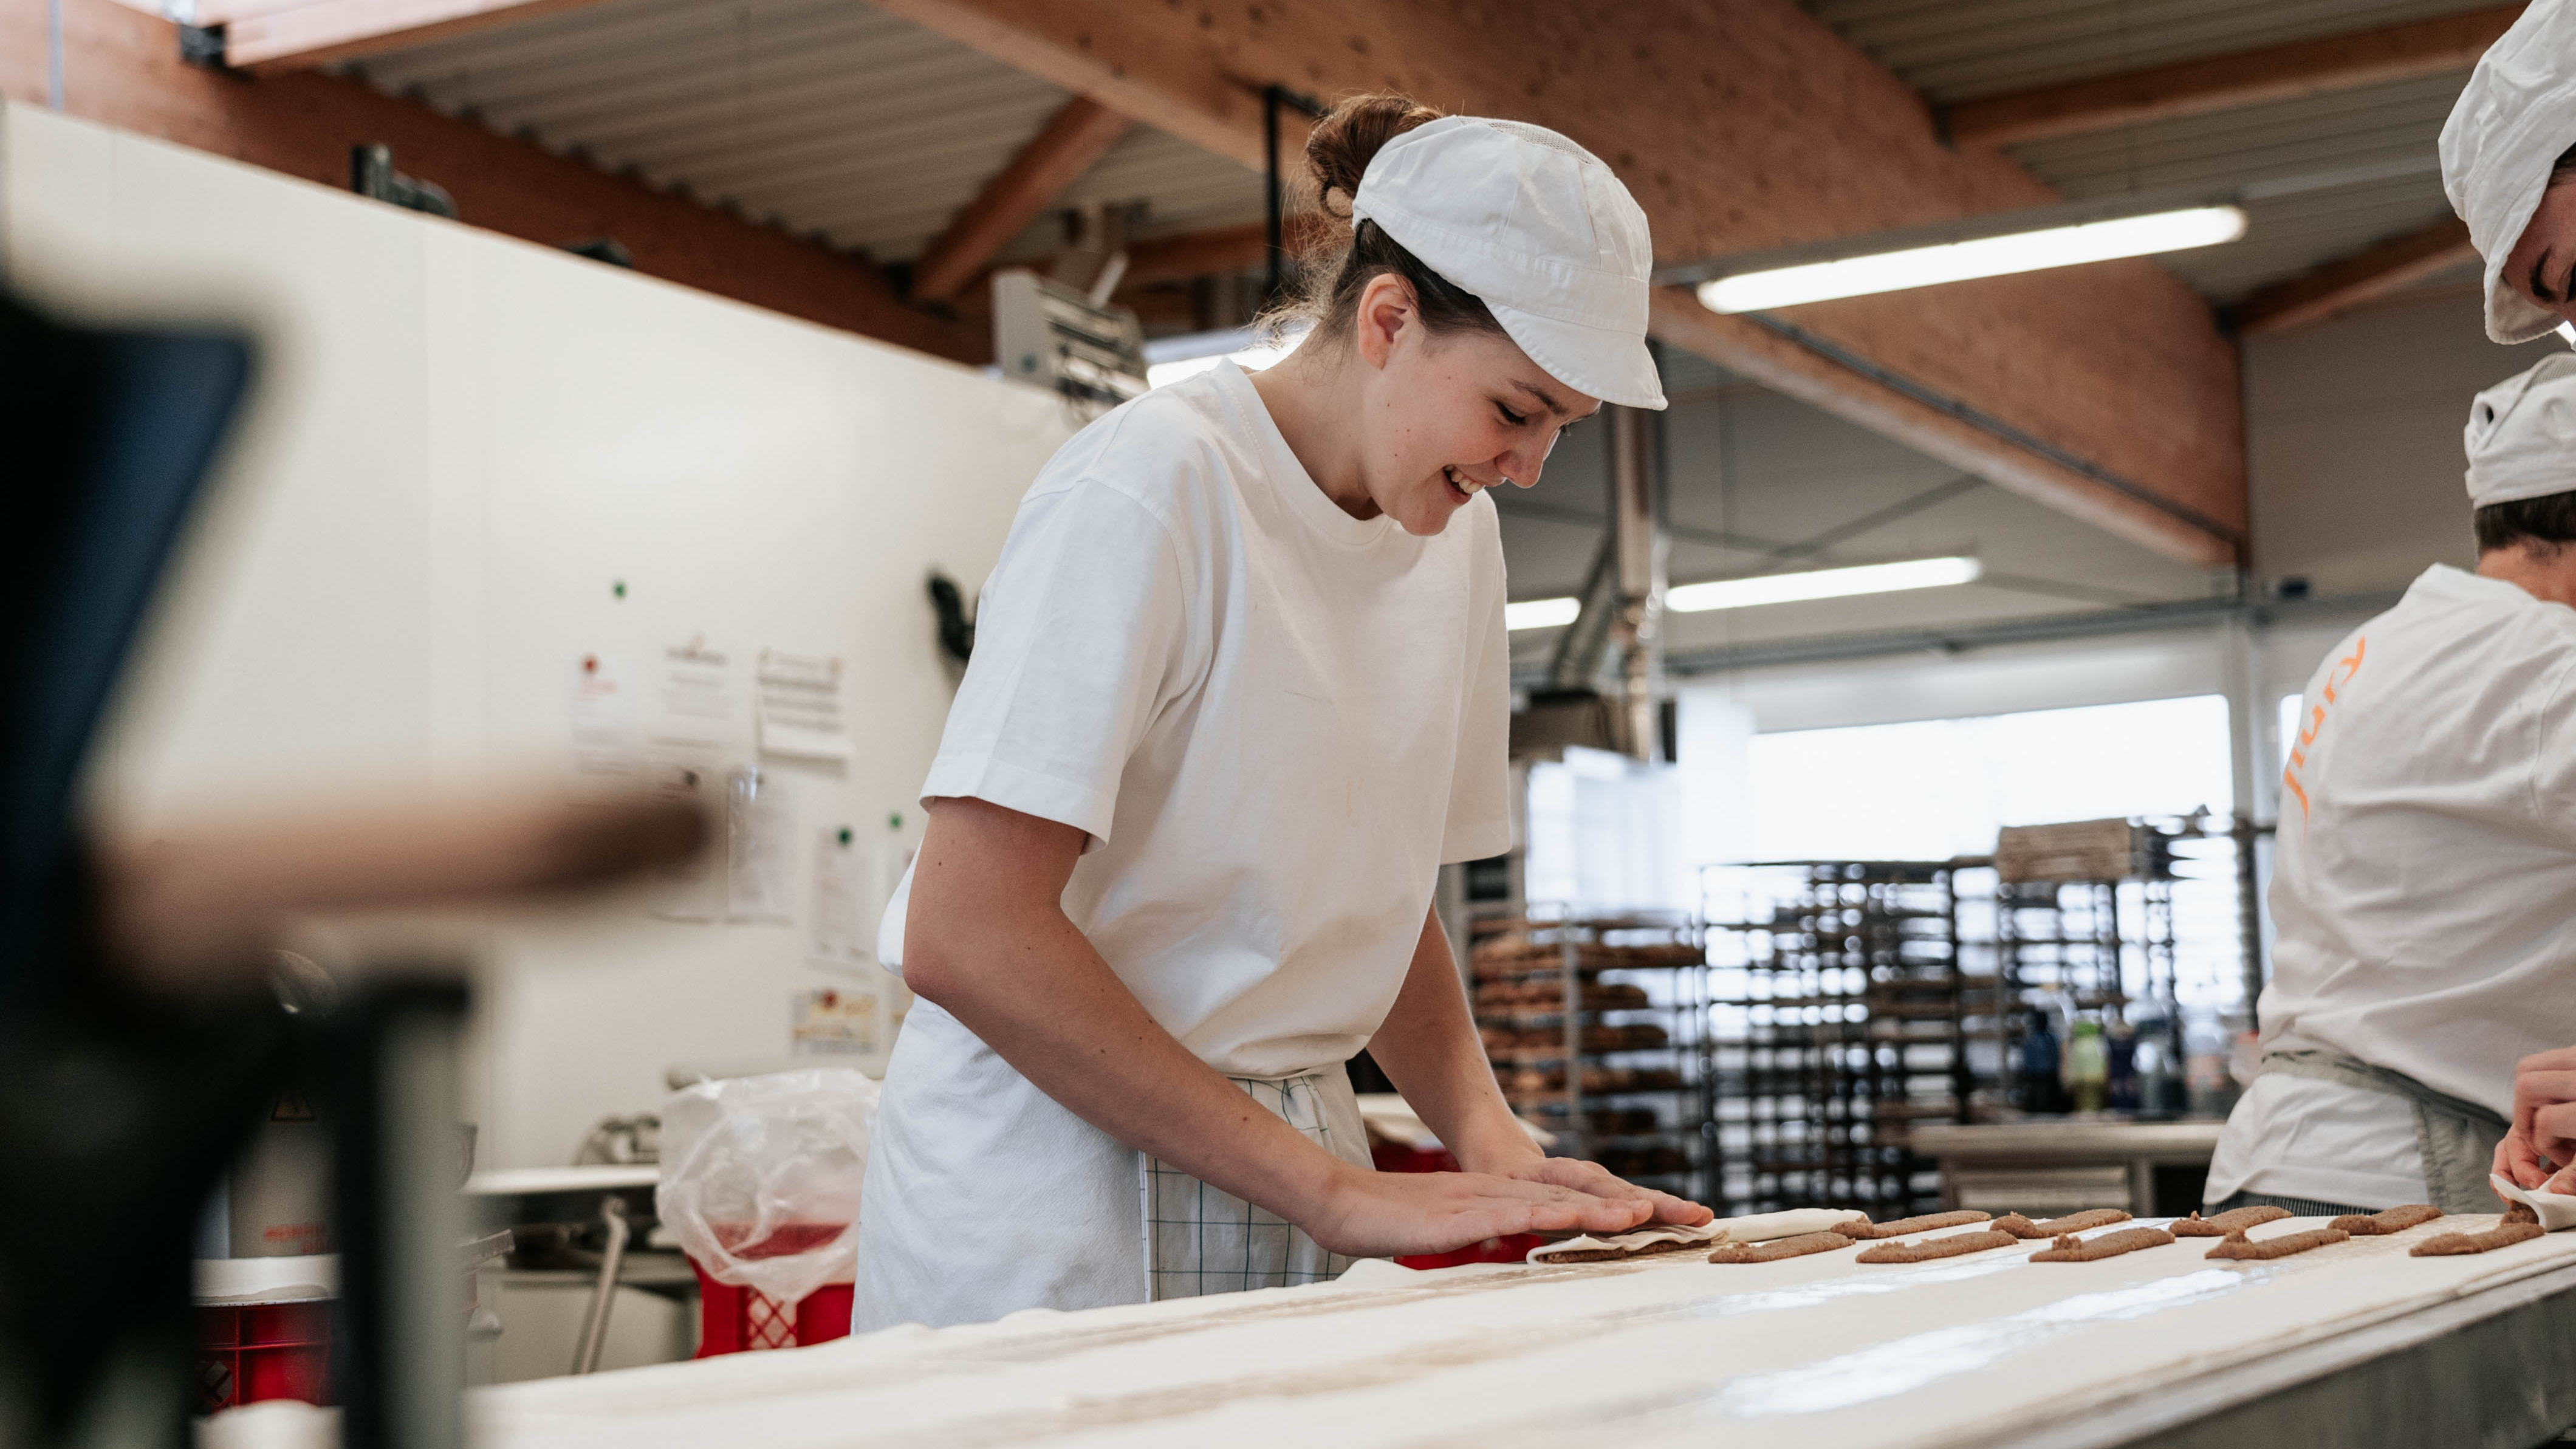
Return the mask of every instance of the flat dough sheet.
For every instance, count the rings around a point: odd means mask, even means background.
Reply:
[[[1599,1237],[1584,1235],[1532,1248],[1526,1259],[1530,1263],[1609,1261],[1710,1247],[1722,1242],[1756,1243],[1828,1230],[1835,1224],[1863,1217],[1858,1212],[1814,1209],[1802,1209],[1718,1220],[1700,1227],[1663,1226]],[[1595,1256],[1614,1252],[1619,1258],[1605,1260]]]
[[[1848,1252],[1721,1268],[1690,1254],[1591,1266],[1487,1265],[1422,1273],[1366,1264],[1337,1283],[1070,1313],[1030,1312],[993,1324],[937,1330],[898,1328],[816,1347],[476,1390],[470,1401],[481,1449],[705,1449],[709,1444],[758,1443],[769,1449],[947,1449],[1154,1449],[1463,1446],[1665,1449],[1722,1442],[1736,1449],[1973,1449],[2006,1432],[2066,1421],[2102,1403],[2194,1380],[2216,1364],[2247,1361],[2532,1274],[2576,1266],[2576,1234],[2552,1235],[2476,1257],[2410,1258],[2414,1234],[2359,1239],[2271,1263],[2205,1262],[2206,1241],[2184,1241],[2085,1264],[2033,1265],[2009,1249],[1899,1268],[1860,1266]],[[2324,1226],[2312,1216],[2263,1225],[2252,1237]],[[2490,1215],[2443,1220],[2463,1231],[2493,1227]]]
[[[1528,1263],[1579,1262],[1626,1259],[1637,1256],[1703,1249],[1727,1239],[1726,1229],[1719,1223],[1697,1226],[1663,1225],[1607,1236],[1581,1235],[1532,1248],[1525,1257]]]
[[[2576,1225],[2576,1195],[2556,1194],[2521,1188],[2502,1176],[2491,1174],[2490,1183],[2493,1190],[2507,1202],[2522,1202],[2534,1210],[2542,1227],[2547,1231],[2554,1232]]]

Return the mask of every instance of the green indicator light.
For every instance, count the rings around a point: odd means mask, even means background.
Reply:
[[[617,580],[612,583],[612,593],[615,598],[623,600],[627,593],[627,584],[622,580]]]
[[[848,827],[844,826],[837,831],[837,840],[840,845],[845,847],[851,844],[853,839],[853,831]]]
[[[898,812],[889,815],[889,828],[898,830],[902,829],[902,815]]]

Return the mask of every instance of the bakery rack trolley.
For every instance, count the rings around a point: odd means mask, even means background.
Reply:
[[[1935,1209],[1941,1193],[1938,1164],[1912,1151],[1909,1134],[1917,1124],[1965,1122],[1972,1081],[1964,1046],[1961,959],[1953,863],[1894,861],[1800,861],[1712,866],[1702,872],[1711,1001],[1707,1072],[1714,1197],[1730,1214],[1810,1206],[1859,1209],[1881,1219]]]
[[[1562,1153],[1594,1160],[1634,1182],[1696,1198],[1707,1189],[1703,1071],[1707,1001],[1701,927],[1690,913],[1667,911],[1596,913],[1540,907],[1526,916],[1478,921],[1469,956],[1476,1023],[1507,1100],[1515,1112],[1558,1134]]]
[[[2106,820],[2005,829],[1992,862],[1963,862],[1962,882],[1966,913],[1989,928],[1976,933],[1992,940],[1993,972],[1970,997],[1977,1035],[1994,1037],[1993,1049],[1979,1043],[1979,1076],[2009,1082],[2035,1012],[2089,1013],[2167,1034],[2177,1033],[2176,841],[2226,834],[2195,815],[2171,819]],[[2169,1043],[2175,1061],[2182,1055],[2179,1038]]]

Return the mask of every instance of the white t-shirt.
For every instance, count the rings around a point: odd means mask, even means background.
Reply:
[[[1026,496],[980,603],[976,643],[922,797],[973,797],[1083,829],[1091,838],[1062,899],[1068,914],[1157,1021],[1207,1064],[1230,1076],[1277,1077],[1344,1060],[1362,1048],[1392,1006],[1424,924],[1441,863],[1496,856],[1510,847],[1507,752],[1509,693],[1503,559],[1494,507],[1479,495],[1436,536],[1414,538],[1387,516],[1360,522],[1335,505],[1297,462],[1245,373],[1230,364],[1117,408],[1059,450]],[[883,959],[899,963],[909,876],[880,930]]]
[[[2436,1090],[2510,1115],[2514,1065],[2523,1054],[2576,1042],[2576,646],[2576,610],[2539,600],[2514,585],[2437,565],[2421,575],[2398,604],[2345,638],[2311,678],[2282,786],[2272,907],[2277,929],[2273,977],[2259,1001],[2266,1050],[2327,1049],[2406,1074]],[[2401,1099],[2303,1080],[2297,1093],[2251,1093],[2232,1118],[2211,1178],[2212,1200],[2224,1195],[2217,1166],[2243,1171],[2252,1190],[2341,1201],[2337,1193],[2275,1184],[2274,1159],[2310,1114],[2350,1116],[2339,1151],[2393,1152],[2399,1121],[2412,1158],[2411,1110]],[[2381,1096],[2375,1113],[2339,1098]]]

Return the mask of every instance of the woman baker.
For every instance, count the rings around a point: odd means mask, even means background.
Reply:
[[[1644,215],[1604,163],[1552,131],[1365,96],[1336,108],[1306,147],[1318,197],[1351,224],[1347,254],[1312,270],[1311,332],[1292,356],[1256,378],[1228,364],[1115,409],[1065,445],[1028,492],[984,593],[975,650],[922,793],[930,816],[924,847],[888,914],[880,944],[919,997],[891,1060],[864,1189],[854,1327],[972,1322],[1031,1307],[1069,1309],[1326,1279],[1360,1256],[1441,1251],[1501,1234],[1707,1222],[1706,1208],[1627,1184],[1592,1163],[1542,1157],[1499,1096],[1431,899],[1438,866],[1508,849],[1506,580],[1490,486],[1532,486],[1561,431],[1608,403],[1659,409],[1665,402],[1644,340],[1651,254]],[[1376,1174],[1342,1063],[1365,1046],[1467,1170],[1449,1174]]]

